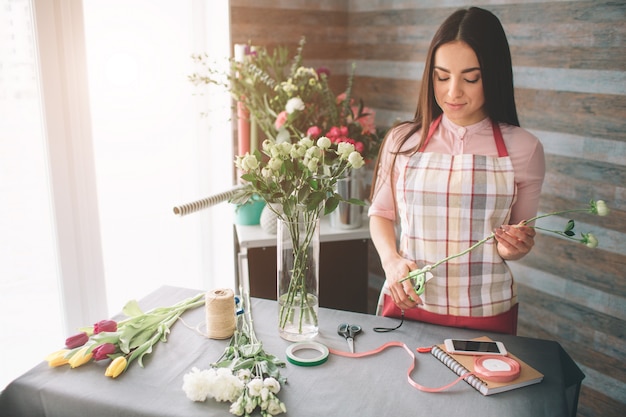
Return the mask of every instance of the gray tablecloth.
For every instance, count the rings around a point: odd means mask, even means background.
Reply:
[[[356,359],[331,355],[325,364],[315,367],[299,367],[288,363],[281,373],[289,379],[278,396],[287,404],[288,416],[302,417],[315,416],[483,416],[575,416],[578,390],[584,376],[557,342],[436,326],[407,321],[399,330],[388,333],[375,333],[372,329],[377,326],[394,326],[398,320],[336,310],[320,309],[319,319],[321,332],[317,340],[334,349],[347,350],[346,341],[335,333],[337,325],[342,322],[361,324],[364,331],[355,340],[355,350],[362,351],[374,349],[389,341],[402,341],[412,349],[442,343],[446,337],[471,338],[485,335],[504,342],[510,351],[545,375],[541,383],[488,397],[484,397],[463,381],[442,393],[425,393],[412,388],[407,382],[406,373],[411,359],[402,348],[392,348],[372,357]],[[104,377],[105,363],[93,363],[74,369],[68,367],[52,368],[42,363],[14,381],[0,394],[0,416],[96,417],[131,416],[162,417],[227,416],[229,404],[212,400],[202,403],[189,401],[182,390],[183,376],[194,367],[203,369],[220,356],[228,342],[206,339],[180,322],[173,325],[168,342],[157,344],[152,354],[144,359],[145,368],[140,368],[135,361],[119,379]],[[277,303],[253,298],[252,307],[255,329],[266,350],[286,360],[285,351],[290,343],[279,338],[277,332]],[[412,378],[420,384],[433,387],[444,385],[455,379],[455,374],[429,354],[417,354],[416,365]],[[173,287],[163,287],[141,300],[140,304],[145,310],[160,306],[168,306],[200,291]],[[204,310],[200,308],[186,313],[182,318],[190,325],[204,323]]]

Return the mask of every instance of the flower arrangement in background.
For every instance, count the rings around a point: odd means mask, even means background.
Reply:
[[[270,417],[286,412],[286,405],[278,399],[277,395],[286,381],[280,374],[279,368],[284,367],[285,363],[264,350],[255,333],[251,316],[249,296],[245,295],[244,313],[237,316],[237,328],[222,356],[207,369],[201,370],[194,368],[184,376],[183,389],[187,397],[193,401],[203,402],[208,398],[212,398],[219,402],[231,402],[230,413],[239,416],[248,416],[259,408],[262,416]]]
[[[56,367],[69,364],[71,368],[79,367],[92,361],[111,360],[105,372],[105,376],[115,378],[124,373],[130,364],[136,359],[142,368],[144,356],[151,353],[154,345],[159,341],[166,342],[171,327],[185,311],[204,305],[204,294],[201,293],[169,307],[156,308],[144,313],[135,300],[129,301],[123,309],[123,313],[129,318],[117,322],[113,320],[102,320],[92,326],[80,329],[80,333],[67,338],[65,348],[48,355],[46,359],[50,367]]]
[[[438,266],[452,259],[462,256],[466,254],[490,240],[494,238],[496,234],[492,233],[490,235],[475,243],[475,244],[461,252],[447,257],[438,261],[431,265],[427,265],[419,269],[412,271],[404,278],[400,282],[412,279],[415,283],[415,291],[420,296],[424,291],[425,276]],[[563,230],[556,230],[548,229],[534,225],[530,227],[543,231],[556,234],[565,238],[584,244],[590,248],[596,248],[598,245],[598,238],[592,233],[581,233],[580,238],[576,238],[575,225],[575,221],[570,219]],[[607,216],[609,213],[609,209],[604,200],[591,200],[586,208],[571,209],[552,212],[545,214],[536,216],[530,219],[523,221],[520,225],[527,225],[539,219],[552,216],[572,213],[577,212],[584,212],[601,216]]]
[[[302,38],[295,56],[290,60],[287,47],[279,46],[271,52],[264,48],[248,45],[243,57],[239,59],[229,59],[229,72],[220,71],[218,63],[210,61],[207,55],[193,55],[192,59],[198,64],[199,70],[188,78],[196,85],[214,84],[225,87],[231,94],[234,100],[243,104],[250,113],[252,118],[267,138],[278,142],[289,141],[296,142],[306,135],[315,140],[323,135],[330,138],[335,144],[344,141],[352,143],[365,159],[374,159],[377,155],[382,138],[378,135],[375,124],[375,113],[372,109],[365,107],[362,100],[355,100],[352,96],[352,87],[354,72],[354,65],[348,79],[347,88],[338,95],[333,92],[328,84],[330,72],[327,68],[314,68],[303,66],[303,50],[306,39]]]

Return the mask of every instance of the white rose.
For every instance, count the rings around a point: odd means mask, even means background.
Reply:
[[[305,105],[301,98],[299,97],[293,97],[287,101],[285,108],[285,110],[288,114],[292,114],[296,111],[302,111],[305,109]]]
[[[363,166],[364,162],[363,158],[359,152],[355,151],[354,151],[349,154],[348,158],[348,162],[352,165],[353,168],[357,169]]]
[[[354,145],[348,142],[339,142],[338,145],[337,153],[341,159],[347,159],[351,153],[355,151]]]
[[[241,162],[241,166],[244,171],[251,171],[257,168],[259,164],[259,163],[255,156],[247,153],[243,158]]]
[[[331,146],[331,142],[330,139],[325,136],[321,136],[317,141],[317,146],[323,149],[327,149]]]

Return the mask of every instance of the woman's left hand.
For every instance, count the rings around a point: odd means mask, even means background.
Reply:
[[[534,238],[536,233],[534,228],[524,225],[522,223],[515,225],[504,225],[494,231],[495,239],[498,242],[497,247],[498,252],[503,259],[508,260],[517,260],[529,253],[534,245]]]

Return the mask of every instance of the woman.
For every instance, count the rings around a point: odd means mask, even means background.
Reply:
[[[506,36],[499,20],[491,13],[478,7],[454,12],[439,28],[430,45],[414,120],[397,125],[387,135],[380,152],[372,189],[372,204],[369,211],[371,237],[380,256],[386,279],[381,295],[382,315],[401,316],[437,324],[515,334],[517,325],[517,301],[515,283],[505,260],[518,260],[530,251],[534,243],[535,229],[519,223],[536,215],[545,170],[543,148],[537,138],[519,126],[514,97],[511,57]],[[496,237],[467,254],[443,264],[432,270],[421,297],[416,294],[411,279],[400,282],[408,273],[466,249],[493,232]],[[400,244],[396,240],[396,224],[400,225]]]

